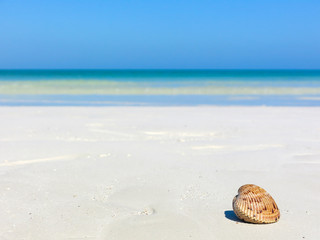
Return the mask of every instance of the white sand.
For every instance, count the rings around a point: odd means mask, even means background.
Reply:
[[[103,240],[144,239],[149,240],[216,239],[320,239],[320,108],[217,107],[172,107],[168,108],[152,107],[110,107],[96,108],[14,107],[10,108],[2,107],[0,111],[1,122],[0,129],[0,206],[0,239],[96,239]],[[231,203],[239,187],[247,183],[254,183],[266,189],[275,199],[281,211],[281,217],[278,223],[266,225],[257,225],[238,222],[232,211]]]

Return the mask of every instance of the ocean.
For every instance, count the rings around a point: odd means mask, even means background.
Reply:
[[[0,106],[195,106],[204,105],[227,106],[320,106],[320,70],[0,70]]]

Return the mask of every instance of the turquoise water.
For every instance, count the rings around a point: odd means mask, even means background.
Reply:
[[[0,105],[5,106],[87,106],[142,105],[153,106],[210,105],[281,106],[320,106],[320,70],[0,70]]]

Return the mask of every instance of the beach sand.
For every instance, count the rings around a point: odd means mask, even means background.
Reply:
[[[246,107],[204,107],[6,107],[0,107],[0,160],[1,190],[0,239],[77,239],[122,240],[126,239],[167,240],[194,239],[198,240],[229,239],[320,239],[320,108]],[[279,223],[263,225],[247,224],[238,220],[232,210],[232,201],[240,185],[251,183],[264,187],[273,197],[282,211]]]

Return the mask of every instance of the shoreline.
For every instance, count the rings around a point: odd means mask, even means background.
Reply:
[[[320,95],[252,95],[206,95],[205,94],[199,95],[120,95],[74,95],[70,94],[64,95],[37,94],[29,95],[0,95],[0,107],[17,106],[46,107],[44,106],[57,107],[113,107],[182,107],[201,107],[205,106],[210,107],[215,107],[222,106],[233,107],[237,106],[242,107],[262,107],[266,106],[273,107],[320,107]]]

